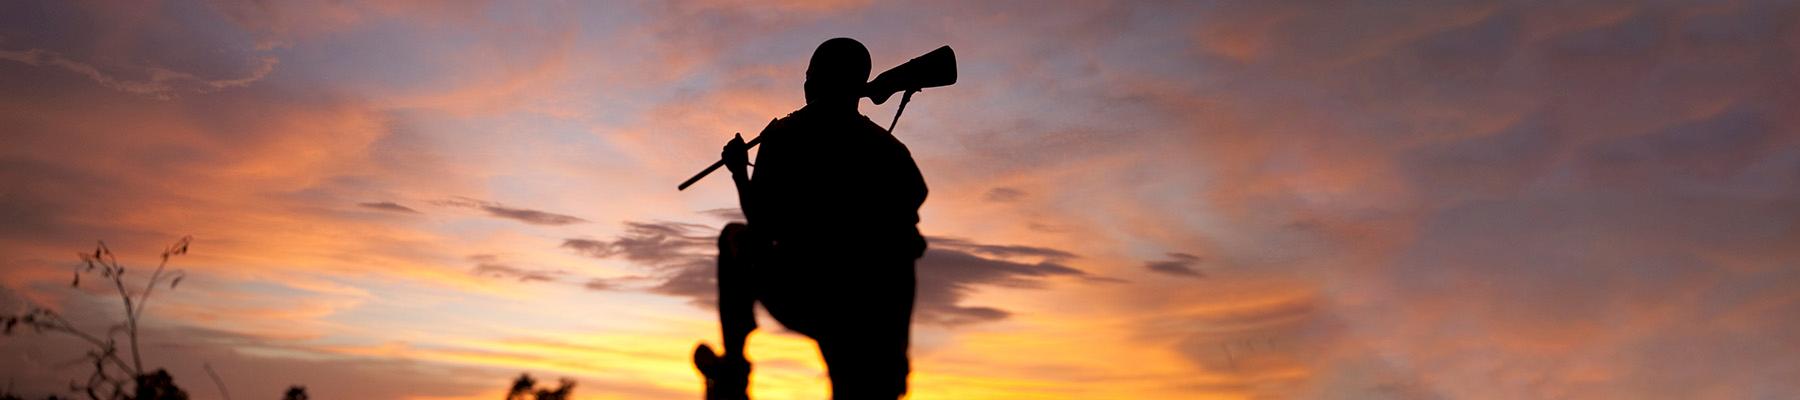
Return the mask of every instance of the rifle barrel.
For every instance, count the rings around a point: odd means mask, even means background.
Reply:
[[[678,186],[678,191],[684,190],[716,170],[724,166],[724,160],[721,159],[685,181]],[[763,137],[765,137],[769,130],[774,127],[778,119],[773,119],[758,136],[748,141],[746,149],[753,148],[759,144]]]
[[[721,159],[685,181],[678,186],[678,190],[684,190],[716,170],[724,166],[724,160]],[[762,137],[759,136],[747,142],[748,148],[753,148],[759,144]]]

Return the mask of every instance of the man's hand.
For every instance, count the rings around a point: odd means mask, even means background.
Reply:
[[[721,158],[730,172],[735,176],[740,176],[746,173],[746,167],[748,164],[748,151],[749,147],[739,133],[725,145],[721,152]]]

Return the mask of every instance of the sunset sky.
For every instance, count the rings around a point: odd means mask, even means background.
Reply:
[[[1800,108],[1800,4],[1783,1],[1651,2],[1067,2],[810,0],[763,4],[732,1],[26,1],[0,1],[0,312],[48,306],[98,333],[120,318],[116,297],[98,284],[69,285],[78,254],[104,239],[140,283],[166,244],[192,234],[191,252],[172,261],[188,278],[151,298],[144,332],[146,364],[167,368],[195,399],[221,399],[202,367],[211,364],[236,399],[274,398],[290,384],[304,384],[315,399],[498,399],[518,373],[577,379],[579,399],[698,399],[702,384],[687,359],[695,343],[719,341],[709,295],[714,235],[737,215],[730,180],[715,176],[679,193],[674,186],[715,159],[724,141],[801,107],[805,62],[819,42],[843,35],[867,44],[877,72],[946,44],[957,50],[960,82],[916,95],[894,134],[910,148],[931,188],[920,226],[933,248],[922,260],[913,345],[912,399],[1387,399],[1800,398]],[[78,340],[18,331],[0,339],[0,379],[21,395],[58,394],[87,373]],[[770,321],[750,340],[758,399],[818,399],[829,393],[815,347]],[[864,101],[861,112],[885,125],[895,107]]]

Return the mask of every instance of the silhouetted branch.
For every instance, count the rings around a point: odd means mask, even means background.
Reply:
[[[203,363],[203,368],[217,387],[220,392],[223,399],[230,400],[229,394],[223,381],[209,363]]]
[[[83,356],[95,368],[85,384],[71,382],[70,390],[86,394],[91,400],[150,399],[186,399],[186,394],[173,384],[173,379],[163,370],[146,374],[141,358],[138,332],[139,322],[154,288],[167,280],[172,290],[186,274],[182,271],[166,269],[171,256],[186,254],[192,236],[185,236],[164,249],[161,260],[140,293],[135,296],[127,289],[124,280],[126,270],[103,240],[98,242],[92,253],[79,253],[82,263],[76,270],[71,286],[79,288],[81,274],[97,272],[101,277],[110,280],[120,299],[125,312],[125,322],[110,326],[102,337],[83,331],[54,311],[43,307],[29,307],[23,314],[0,316],[5,334],[10,335],[17,324],[28,326],[38,333],[61,333],[81,340],[93,347]],[[132,361],[128,364],[119,354],[117,337],[122,334],[129,340]],[[120,374],[110,373],[114,367]],[[133,390],[127,390],[127,385],[132,385]]]

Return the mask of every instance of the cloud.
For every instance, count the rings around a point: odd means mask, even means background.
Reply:
[[[396,17],[404,17],[413,22],[444,24],[473,25],[484,21],[480,18],[481,12],[491,4],[486,1],[429,2],[407,1],[384,1],[351,3],[311,4],[284,2],[229,0],[217,0],[208,4],[239,28],[253,35],[256,48],[266,50],[292,46],[297,40],[316,39],[321,35],[346,31]]]
[[[1194,255],[1183,253],[1167,253],[1169,260],[1147,262],[1144,267],[1153,272],[1170,275],[1197,278],[1206,276],[1194,268],[1201,261],[1200,257]]]
[[[501,263],[498,256],[486,254],[470,255],[468,259],[477,263],[471,272],[477,275],[487,277],[510,279],[516,279],[520,282],[548,282],[557,281],[559,276],[566,274],[564,271],[533,269],[525,269]]]
[[[1015,188],[1005,187],[997,187],[989,190],[984,196],[987,201],[1004,203],[1015,202],[1025,198],[1027,194],[1023,191]]]
[[[619,258],[650,269],[653,275],[650,291],[689,298],[695,303],[710,307],[716,297],[715,273],[716,253],[716,229],[703,225],[673,222],[627,222],[625,232],[612,240],[600,240],[580,238],[566,239],[560,246],[582,255],[595,258]]]
[[[747,220],[740,208],[724,208],[704,210],[699,213],[726,221],[742,221]]]
[[[201,93],[248,85],[262,79],[274,70],[278,60],[274,57],[261,57],[257,59],[257,64],[245,77],[218,79],[205,79],[192,74],[158,67],[139,67],[149,79],[139,81],[122,79],[102,71],[92,65],[70,59],[62,55],[40,49],[31,49],[22,51],[0,50],[0,60],[12,61],[34,66],[51,66],[84,76],[103,86],[122,91],[167,100],[182,92]]]
[[[592,239],[566,239],[560,247],[570,249],[578,253],[592,257],[599,258],[604,258],[609,257],[614,254],[609,243]]]
[[[1797,329],[1774,313],[1791,312],[1800,302],[1768,299],[1762,285],[1795,283],[1785,267],[1796,252],[1778,243],[1796,236],[1782,227],[1800,218],[1777,204],[1791,204],[1796,186],[1777,182],[1800,177],[1797,120],[1774,110],[1796,107],[1795,97],[1768,88],[1793,86],[1792,75],[1771,72],[1794,61],[1791,51],[1769,59],[1773,37],[1790,37],[1794,7],[1753,5],[1706,10],[1685,5],[1596,4],[1562,7],[1449,5],[1399,11],[1383,6],[1355,6],[1331,11],[1262,5],[1235,7],[1202,16],[1197,65],[1208,65],[1223,84],[1200,83],[1173,91],[1142,91],[1183,134],[1163,157],[1191,157],[1194,174],[1164,179],[1143,186],[1175,185],[1176,191],[1134,187],[1113,202],[1161,216],[1195,215],[1129,225],[1135,237],[1169,247],[1204,245],[1210,280],[1180,282],[1185,287],[1258,278],[1316,276],[1290,285],[1321,290],[1310,300],[1257,308],[1256,318],[1199,318],[1191,326],[1230,331],[1237,325],[1276,326],[1277,337],[1336,337],[1278,357],[1292,360],[1246,368],[1242,344],[1227,344],[1253,393],[1271,397],[1314,397],[1380,387],[1445,397],[1748,397],[1795,390],[1765,372],[1794,370],[1753,352],[1792,354],[1792,348],[1761,346],[1767,334]],[[1194,339],[1174,347],[1214,371],[1230,362],[1219,341]],[[1706,314],[1740,312],[1743,331],[1720,329]],[[1216,299],[1221,309],[1255,305],[1256,296]],[[1280,370],[1306,371],[1307,379],[1258,381]],[[1203,301],[1152,295],[1145,302],[1199,304]],[[1177,284],[1162,282],[1145,292],[1173,292]],[[1203,204],[1157,201],[1162,197],[1203,200]],[[1674,371],[1648,365],[1707,365]]]
[[[603,291],[613,290],[617,288],[617,283],[605,279],[595,278],[583,283],[583,287],[588,290]]]
[[[498,203],[458,197],[445,200],[432,202],[439,205],[479,209],[494,217],[516,220],[527,224],[557,226],[588,222],[587,220],[573,216],[529,209],[507,207]]]
[[[245,37],[228,30],[207,29],[208,23],[223,22],[204,12],[184,16],[179,8],[121,7],[113,5],[42,2],[22,2],[7,5],[0,19],[0,63],[40,69],[47,75],[84,80],[89,87],[96,86],[149,99],[170,100],[178,97],[216,93],[226,89],[243,88],[265,81],[281,62],[273,53],[250,48]]]
[[[0,103],[21,112],[0,113],[0,124],[15,127],[4,134],[8,139],[35,138],[0,152],[2,213],[28,216],[0,228],[5,253],[20,255],[18,271],[57,261],[68,244],[103,239],[127,249],[133,246],[159,247],[171,238],[192,234],[231,261],[210,260],[189,271],[239,278],[254,276],[339,274],[352,280],[376,276],[450,285],[469,285],[477,280],[417,254],[438,252],[435,235],[397,223],[344,212],[343,205],[386,193],[350,189],[353,180],[386,184],[389,170],[371,165],[382,156],[370,147],[388,132],[386,122],[392,114],[329,93],[322,87],[290,87],[260,84],[161,101],[94,85],[84,77],[18,63],[1,62]],[[232,52],[212,52],[212,57],[182,58],[191,42],[174,41],[170,52],[146,51],[151,62],[203,69],[230,70],[236,64]],[[48,45],[56,41],[116,34],[104,29],[72,37],[6,37],[6,44]],[[388,190],[411,191],[461,179],[447,178],[432,183],[395,182]],[[69,162],[74,155],[104,162]]]
[[[383,201],[381,202],[368,202],[358,203],[358,206],[370,209],[383,211],[415,214],[419,214],[420,212],[412,208],[390,201]]]
[[[1116,281],[1067,266],[1062,262],[1078,256],[1068,252],[1049,248],[1021,245],[992,245],[954,238],[930,238],[931,248],[916,262],[918,285],[914,320],[927,324],[946,325],[998,321],[1011,314],[997,307],[961,305],[964,299],[982,286],[1021,288],[1042,288],[1048,278],[1065,277],[1104,281]],[[611,240],[578,238],[566,239],[561,247],[589,257],[623,259],[651,269],[655,281],[649,289],[653,292],[690,298],[698,305],[711,306],[716,299],[716,229],[705,225],[671,222],[627,222],[625,233]],[[857,260],[843,260],[844,265],[853,265]],[[599,285],[606,288],[614,287],[609,282]]]
[[[1020,245],[998,245],[978,243],[959,238],[947,237],[933,237],[929,240],[933,248],[943,248],[1001,258],[1018,258],[1025,257],[1056,261],[1079,258],[1079,256],[1066,251],[1043,247]]]
[[[567,239],[561,246],[587,256],[597,258],[607,258],[618,257],[650,266],[663,267],[682,264],[696,258],[710,258],[716,239],[715,234],[708,234],[715,229],[704,225],[674,222],[626,222],[626,232],[610,242],[590,239]]]
[[[566,225],[576,223],[587,222],[586,220],[572,216],[527,209],[512,208],[495,205],[484,205],[480,208],[494,216],[512,219],[536,225]]]
[[[1075,256],[1064,251],[1040,247],[1017,245],[987,245],[954,238],[930,238],[931,247],[917,262],[917,295],[915,307],[915,322],[947,326],[1003,320],[1012,314],[1007,310],[989,306],[962,306],[963,301],[981,286],[993,286],[1030,289],[1044,288],[1045,279],[1057,277],[1090,277],[1087,272],[1064,265],[1060,261]]]

